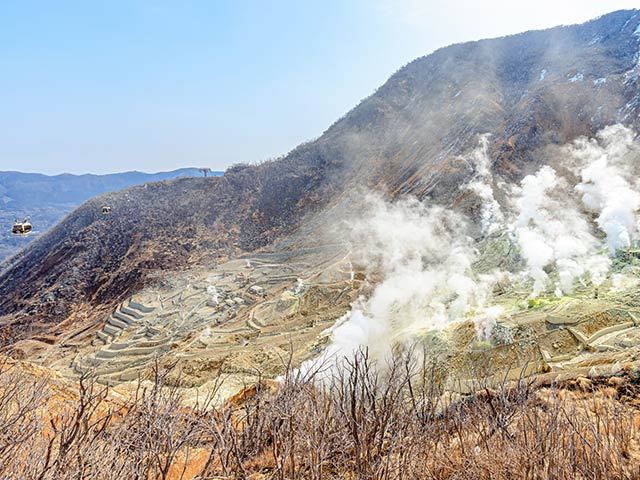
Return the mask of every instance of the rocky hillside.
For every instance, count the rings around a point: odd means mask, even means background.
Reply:
[[[311,194],[322,180],[322,166],[297,162],[284,161],[255,167],[240,166],[230,169],[224,177],[186,178],[147,184],[99,196],[85,203],[54,228],[3,264],[0,280],[1,299],[0,308],[5,320],[1,330],[5,344],[46,331],[55,337],[57,324],[65,319],[82,321],[98,318],[124,296],[141,287],[151,273],[163,270],[181,270],[194,263],[213,262],[245,250],[252,250],[272,242],[281,231],[295,225],[296,213],[303,203],[315,201]],[[105,203],[111,206],[111,213],[103,216],[101,208]]]
[[[480,133],[490,133],[490,151],[495,175],[515,181],[547,161],[548,148],[617,122],[637,128],[640,105],[640,13],[636,10],[615,12],[582,25],[564,27],[451,46],[418,59],[398,71],[381,88],[329,128],[319,139],[296,148],[282,159],[257,166],[234,166],[222,178],[182,179],[136,187],[90,200],[5,265],[0,275],[0,317],[4,345],[45,332],[54,336],[72,321],[93,322],[125,296],[152,279],[155,271],[172,270],[268,246],[281,239],[284,246],[290,233],[308,232],[310,214],[329,212],[328,205],[349,208],[350,196],[361,185],[397,194],[409,194],[472,209],[458,186],[474,172],[460,156],[475,147]],[[101,216],[98,209],[103,202],[114,206],[111,216]],[[318,238],[309,233],[305,241],[311,243]]]
[[[6,171],[0,173],[0,262],[36,238],[54,225],[66,215],[82,203],[96,195],[150,182],[190,176],[201,176],[197,168],[184,168],[172,171],[155,173],[129,172],[101,175],[86,174],[82,175],[63,174],[52,176],[38,174]],[[31,235],[24,237],[16,237],[11,234],[11,227],[15,218],[23,218],[27,216],[31,217],[34,229]],[[213,172],[215,176],[223,172]]]
[[[422,197],[430,194],[435,198],[450,199],[458,194],[455,188],[465,174],[464,164],[457,161],[458,156],[473,146],[479,133],[492,133],[490,153],[496,160],[496,173],[516,179],[545,162],[544,149],[551,144],[563,143],[579,135],[590,134],[606,125],[618,122],[638,125],[639,89],[640,14],[636,11],[619,11],[581,25],[534,31],[508,37],[454,45],[413,61],[395,74],[372,96],[331,127],[318,143],[332,147],[354,179],[365,179],[370,184],[382,184],[394,192],[410,192]]]

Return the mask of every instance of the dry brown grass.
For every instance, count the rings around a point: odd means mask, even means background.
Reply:
[[[185,407],[179,388],[166,386],[166,373],[157,369],[152,387],[138,389],[131,399],[114,401],[109,390],[84,377],[74,395],[58,396],[54,402],[47,380],[38,378],[12,365],[0,369],[0,479],[180,479],[184,478],[355,479],[640,479],[640,413],[637,406],[640,389],[640,372],[630,369],[613,379],[579,379],[559,385],[536,386],[528,380],[480,388],[475,395],[458,396],[444,393],[437,364],[414,362],[412,354],[398,358],[381,372],[373,367],[364,351],[351,361],[344,361],[332,376],[315,371],[303,377],[292,372],[277,390],[262,382],[223,406],[214,406],[209,395],[201,404]]]

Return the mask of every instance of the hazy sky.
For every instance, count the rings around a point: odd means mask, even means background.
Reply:
[[[1,0],[0,13],[0,170],[37,171],[47,173],[110,172],[128,170],[158,171],[187,166],[209,166],[217,170],[239,161],[251,162],[286,153],[301,142],[318,136],[333,122],[374,90],[402,65],[437,48],[456,42],[497,36],[561,24],[578,23],[613,10],[640,7],[638,0],[539,0],[535,1],[423,0],[204,0],[200,1],[122,0]]]

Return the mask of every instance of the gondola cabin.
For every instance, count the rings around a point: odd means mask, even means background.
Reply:
[[[29,217],[21,222],[16,219],[11,232],[15,235],[26,235],[32,231],[32,226]]]

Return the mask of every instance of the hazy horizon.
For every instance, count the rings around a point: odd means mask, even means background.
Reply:
[[[50,4],[33,0],[4,2],[0,9],[4,23],[0,33],[0,56],[4,61],[4,75],[0,78],[5,114],[0,122],[0,170],[52,174],[113,173],[127,171],[158,172],[203,165],[219,171],[236,162],[254,162],[282,155],[304,141],[316,137],[408,62],[450,44],[566,24],[579,23],[615,10],[637,7],[634,1],[519,2],[455,0],[356,0],[346,3],[335,0],[302,4],[281,0],[269,4],[195,1],[185,4],[157,1],[90,3],[67,1]]]
[[[11,169],[4,170],[0,170],[0,173],[10,173],[27,174],[42,175],[50,177],[69,175],[75,176],[94,175],[104,176],[105,175],[132,174],[136,173],[141,174],[150,175],[155,174],[168,173],[179,170],[184,170],[197,169],[202,168],[197,166],[177,166],[179,167],[154,171],[133,169],[108,172],[95,173],[93,172],[75,173],[71,172],[49,173],[44,173],[40,171],[31,171]],[[222,172],[225,170],[223,169],[212,169],[211,173]]]

